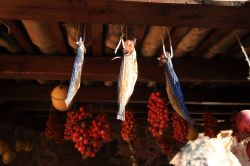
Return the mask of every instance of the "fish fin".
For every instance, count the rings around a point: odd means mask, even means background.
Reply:
[[[110,60],[112,61],[116,59],[123,58],[121,56],[117,56],[113,58]]]
[[[123,121],[125,121],[125,113],[121,114],[117,114],[117,119]],[[123,114],[124,114],[124,115],[123,116]]]
[[[117,119],[123,121],[125,121],[125,107],[121,106],[120,105],[119,110],[117,115]]]
[[[136,55],[137,57],[135,49],[132,53],[132,58],[134,63],[136,60]]]

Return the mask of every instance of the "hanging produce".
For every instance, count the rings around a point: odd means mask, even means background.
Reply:
[[[4,140],[0,139],[0,155],[2,155],[4,153],[9,150],[9,146],[7,142]]]
[[[209,137],[212,138],[216,138],[218,133],[219,133],[216,129],[217,124],[217,120],[211,115],[213,114],[209,112],[203,115],[204,123],[204,135]]]
[[[188,130],[188,125],[186,121],[180,116],[178,115],[180,114],[174,113],[171,118],[173,122],[172,124],[173,132],[174,135],[173,136],[175,139],[176,140],[182,143],[183,143],[187,142]]]
[[[5,152],[2,157],[2,162],[5,164],[9,164],[15,160],[16,156],[16,152],[12,151],[13,150],[9,150]]]
[[[172,147],[170,143],[170,140],[168,139],[161,139],[159,142],[159,146],[163,154],[168,155],[172,152]]]
[[[163,135],[164,131],[167,127],[168,120],[168,111],[165,104],[165,101],[161,96],[159,92],[152,92],[150,96],[147,107],[149,108],[147,121],[149,122],[148,130],[152,135],[155,138],[161,138]]]
[[[162,63],[165,63],[165,67],[166,83],[166,89],[168,96],[170,102],[174,110],[184,119],[191,124],[193,124],[193,122],[191,118],[184,102],[184,98],[182,92],[181,87],[178,80],[177,76],[174,70],[172,62],[173,52],[170,36],[169,31],[168,32],[170,47],[170,53],[168,52],[166,52],[163,38],[162,39],[163,51],[163,55],[157,59]]]
[[[86,51],[86,49],[84,45],[84,39],[83,41],[81,37],[80,38],[77,42],[78,47],[77,50],[77,55],[75,60],[73,69],[70,83],[69,90],[67,96],[67,98],[65,100],[66,106],[69,106],[70,104],[77,92],[80,87],[81,82],[81,78],[82,68],[84,60],[84,55]]]
[[[168,137],[164,136],[164,131],[167,129],[168,125],[169,118],[168,115],[168,109],[167,109],[165,100],[161,95],[159,92],[152,92],[150,96],[147,107],[148,107],[148,116],[147,120],[149,124],[148,129],[148,130],[154,138],[158,146],[161,150],[163,154],[168,155],[171,151],[172,146],[171,148],[170,142]]]
[[[125,121],[122,122],[122,126],[121,135],[123,140],[127,142],[128,142],[135,139],[136,135],[136,130],[137,126],[134,115],[132,112],[128,111],[126,111],[125,114]]]
[[[51,95],[52,104],[55,109],[59,111],[67,111],[70,106],[67,106],[64,101],[66,98],[68,90],[68,87],[63,85],[59,85],[57,86],[52,90]]]
[[[92,157],[94,157],[96,154],[100,149],[104,143],[110,140],[111,134],[111,129],[110,125],[107,121],[105,116],[103,115],[95,117],[93,121],[92,119],[92,115],[86,112],[83,108],[84,107],[80,107],[79,111],[75,112],[70,110],[67,114],[67,120],[65,126],[64,137],[66,140],[70,140],[74,142],[75,144],[75,148],[82,154],[83,158]]]
[[[19,152],[24,150],[26,145],[26,142],[21,140],[17,140],[15,144],[15,148],[16,152]]]
[[[125,121],[125,107],[129,100],[129,99],[133,92],[134,88],[138,75],[138,70],[136,54],[135,47],[135,41],[127,40],[124,42],[123,38],[121,37],[116,49],[115,52],[116,53],[121,43],[122,43],[123,51],[123,55],[121,64],[120,68],[120,72],[118,80],[118,100],[119,110],[117,115],[117,119],[124,121]]]
[[[33,144],[30,142],[29,141],[17,140],[15,144],[15,151],[17,152],[26,151],[24,152],[29,152],[33,150]]]
[[[24,150],[26,152],[31,152],[33,149],[33,144],[30,142],[26,142]]]
[[[45,136],[49,139],[53,140],[57,143],[63,143],[64,141],[64,126],[61,122],[60,124],[60,117],[55,113],[51,113],[48,118],[48,119],[46,123],[47,126],[44,132]]]
[[[250,134],[250,110],[245,110],[241,111],[237,114],[235,123],[236,127],[239,131],[243,133],[247,133]]]

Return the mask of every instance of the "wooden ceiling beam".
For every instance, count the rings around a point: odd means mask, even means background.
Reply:
[[[208,35],[209,36],[204,39],[202,43],[198,45],[198,46],[195,50],[191,52],[191,56],[194,57],[201,57],[207,52],[209,48],[217,42],[221,40],[228,32],[229,34],[229,30],[226,30],[216,29],[214,30]]]
[[[200,0],[196,1],[195,0],[189,1],[184,0],[177,3],[176,1],[165,1],[159,0],[155,1],[141,0],[105,0],[80,0],[74,1],[62,0],[58,1],[44,0],[42,2],[38,0],[24,0],[20,1],[16,0],[9,0],[7,1],[0,1],[0,18],[9,19],[30,19],[37,20],[70,21],[78,21],[87,23],[108,24],[106,23],[121,24],[133,24],[156,25],[181,26],[208,27],[206,28],[248,28],[250,27],[249,2],[226,2],[220,3],[212,2],[206,3],[207,1]]]
[[[250,105],[250,96],[249,89],[234,88],[214,89],[202,89],[184,88],[183,91],[185,99],[186,104],[193,105],[244,105]],[[0,89],[0,100],[5,101],[37,101],[46,102],[50,101],[50,94],[54,86],[32,85],[5,84],[1,84]],[[117,103],[117,88],[113,87],[86,87],[82,86],[79,90],[74,101],[88,103],[90,102],[95,103]],[[130,100],[130,103],[138,104],[147,104],[150,93],[154,91],[153,88],[142,88],[136,87],[134,92]]]
[[[64,55],[68,54],[68,51],[67,46],[65,42],[61,28],[58,22],[55,22],[51,21],[47,24],[49,24],[49,27],[56,43],[56,46],[59,54]]]
[[[32,45],[31,41],[29,37],[25,32],[24,28],[16,22],[14,21],[8,20],[4,20],[4,22],[8,27],[10,29],[10,33],[13,37],[18,43],[21,47],[25,53],[31,54],[35,53],[35,50]],[[23,28],[23,32],[22,30]]]
[[[140,48],[141,49],[142,44],[144,37],[145,34],[147,30],[147,26],[139,25],[134,25],[133,28],[133,34],[132,38],[133,36],[136,40],[136,50],[140,50],[141,52]]]
[[[171,33],[172,46],[174,50],[175,49],[177,45],[189,30],[191,28],[187,27],[174,27],[174,28]]]
[[[93,40],[92,45],[92,47],[93,55],[97,56],[101,56],[103,52],[103,37],[104,39],[103,34],[103,24],[92,24],[91,26],[91,30],[92,42]]]
[[[0,78],[5,79],[29,79],[52,80],[70,80],[74,58],[73,56],[46,56],[38,55],[34,56],[18,55],[0,55]],[[175,70],[181,82],[182,81],[189,81],[194,82],[198,81],[211,82],[247,82],[246,76],[248,75],[248,67],[244,60],[215,60],[193,59],[174,59],[173,62]],[[82,80],[95,81],[116,81],[118,77],[120,64],[120,60],[111,61],[111,59],[106,57],[86,57],[83,66]],[[138,81],[145,82],[152,81],[165,82],[164,69],[163,67],[159,67],[156,58],[138,58],[138,64],[139,68]]]

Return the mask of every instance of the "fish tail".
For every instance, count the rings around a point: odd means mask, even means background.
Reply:
[[[180,116],[189,123],[192,124],[194,124],[194,122],[190,116],[188,115],[190,114],[187,114],[179,110],[176,111],[179,115]]]
[[[121,105],[120,104],[119,109],[117,116],[117,119],[123,121],[125,121],[125,106]]]
[[[194,121],[190,118],[188,118],[187,121],[190,125],[194,125]]]

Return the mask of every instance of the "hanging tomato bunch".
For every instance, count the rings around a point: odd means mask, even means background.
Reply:
[[[215,129],[217,125],[217,120],[213,117],[212,113],[209,112],[203,115],[204,123],[204,135],[209,137],[212,138],[216,138],[218,133],[219,132]]]
[[[148,129],[148,130],[155,139],[159,147],[164,154],[167,155],[170,153],[171,149],[171,147],[167,138],[165,138],[164,133],[168,126],[169,117],[168,116],[168,109],[167,109],[165,100],[161,95],[159,92],[153,92],[151,94],[147,105],[149,110],[148,112],[148,116],[147,120],[149,124]]]
[[[49,139],[53,140],[57,143],[63,143],[64,141],[64,126],[61,122],[60,124],[60,119],[57,113],[54,113],[50,114],[46,123],[47,126],[44,132],[45,136]]]
[[[151,133],[154,138],[158,138],[158,139],[162,137],[165,129],[168,127],[167,124],[169,119],[168,116],[168,111],[166,107],[165,100],[162,98],[160,93],[158,92],[153,92],[150,96],[148,103],[148,108],[149,108],[147,121],[149,122],[148,131]]]
[[[167,155],[171,153],[171,151],[170,140],[168,139],[164,139],[163,141],[163,139],[159,141],[159,146],[163,154]]]
[[[75,148],[82,154],[83,158],[92,157],[94,157],[96,154],[100,149],[104,143],[110,140],[111,134],[111,129],[110,125],[106,119],[107,118],[103,115],[95,117],[93,121],[92,119],[92,115],[86,112],[83,107],[80,107],[78,111],[74,112],[75,111],[69,111],[67,114],[67,120],[65,126],[64,137],[66,140],[70,140],[74,142],[75,144]]]
[[[182,143],[185,143],[187,141],[188,129],[188,125],[186,121],[180,116],[175,112],[175,114],[174,112],[171,118],[173,122],[172,126],[173,130],[174,138],[178,141]]]
[[[129,142],[129,141],[134,139],[136,136],[136,130],[137,126],[134,115],[132,112],[128,111],[126,111],[125,114],[125,120],[126,121],[122,122],[122,126],[121,135],[123,140],[127,142]]]

